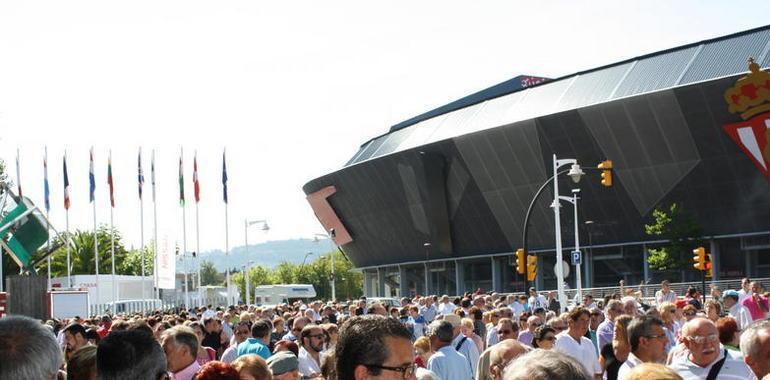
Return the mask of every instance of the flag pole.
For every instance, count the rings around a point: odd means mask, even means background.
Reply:
[[[17,182],[18,196],[22,198],[22,190],[20,176],[20,156],[19,149],[17,146],[16,165],[16,176]]]
[[[223,187],[223,197],[225,205],[225,243],[226,265],[226,274],[227,298],[228,306],[233,304],[231,294],[230,269],[229,254],[229,227],[228,204],[227,185],[226,162],[226,150],[223,150],[223,173],[222,177]]]
[[[200,263],[201,259],[200,242],[199,215],[199,207],[200,191],[197,167],[197,151],[195,151],[194,158],[194,173],[193,177],[194,181],[195,210],[196,220],[196,250],[197,254],[196,258],[197,270],[197,277],[198,279],[197,284],[198,304],[199,308],[203,306],[203,298],[201,292],[201,267]]]
[[[115,308],[116,302],[118,299],[118,285],[116,281],[115,262],[114,237],[114,225],[113,218],[114,204],[113,183],[111,161],[111,150],[110,148],[108,159],[108,181],[110,196],[110,237],[111,263],[112,291],[113,309]]]
[[[92,204],[94,228],[93,227],[94,239],[95,274],[97,279],[95,281],[96,287],[95,291],[96,297],[97,313],[101,313],[101,302],[99,288],[100,281],[99,280],[99,267],[98,246],[97,223],[95,195],[95,181],[93,159],[93,147],[91,147],[90,154],[90,170],[89,174],[90,186],[90,200]]]
[[[185,309],[190,309],[188,278],[187,256],[186,235],[186,211],[184,195],[183,154],[183,148],[180,149],[179,172],[180,200],[180,205],[182,208],[182,225],[183,233],[182,252],[182,256],[184,271],[184,281],[185,303]]]
[[[44,193],[45,199],[44,203],[46,210],[46,219],[50,220],[49,216],[50,210],[49,192],[49,188],[47,170],[47,146],[45,146],[44,155]],[[50,291],[52,283],[51,278],[52,278],[51,271],[51,255],[48,255],[47,260],[47,287]],[[50,230],[50,222],[46,223],[47,233],[47,249],[51,247]]]
[[[154,260],[154,265],[153,270],[154,274],[155,296],[156,300],[160,298],[159,288],[158,267],[158,250],[157,215],[156,192],[155,169],[155,151],[153,148],[151,158],[151,181],[152,189],[153,211],[153,218],[154,222],[153,229],[153,238]]]
[[[66,254],[67,276],[68,288],[72,288],[71,267],[71,247],[69,243],[70,239],[69,232],[69,211],[70,205],[69,188],[69,184],[66,161],[66,150],[65,148],[63,159],[63,171],[64,193],[65,220],[66,232],[66,236],[67,242],[65,243],[66,247]]]
[[[140,247],[142,284],[141,291],[143,301],[142,304],[142,312],[146,312],[146,301],[147,297],[146,292],[146,279],[145,260],[144,237],[144,227],[143,206],[142,189],[144,180],[141,162],[141,148],[140,146],[138,157],[138,183],[140,210]]]

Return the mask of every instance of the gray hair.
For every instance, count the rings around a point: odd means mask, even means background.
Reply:
[[[454,336],[452,324],[450,322],[441,320],[443,321],[435,321],[431,323],[428,327],[428,336],[437,336],[438,340],[445,343],[448,342],[452,342]]]
[[[592,380],[592,376],[590,376],[582,364],[571,357],[553,350],[536,349],[526,354],[520,356],[505,368],[503,379],[508,380],[559,380],[564,379],[587,380]]]
[[[764,331],[766,335],[770,335],[770,320],[761,320],[753,323],[742,332],[740,340],[740,348],[744,357],[751,357],[755,359],[759,359],[760,352],[761,348],[759,340],[759,336],[760,331]]]
[[[0,370],[0,379],[22,379],[41,380],[55,377],[62,363],[62,353],[52,332],[35,319],[23,316],[11,316],[0,319]]]
[[[164,331],[162,335],[162,341],[170,340],[176,347],[182,345],[187,347],[192,357],[197,357],[199,347],[197,337],[192,328],[182,325],[178,325]]]
[[[653,316],[645,315],[643,316],[637,317],[631,320],[627,327],[627,333],[629,342],[631,346],[631,351],[636,352],[637,351],[641,338],[652,335],[652,327],[657,326],[664,327],[662,320]]]

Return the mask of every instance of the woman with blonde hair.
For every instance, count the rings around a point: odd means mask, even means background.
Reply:
[[[474,323],[472,319],[468,318],[462,318],[461,323],[461,328],[462,334],[472,340],[476,345],[479,352],[484,352],[484,343],[482,339],[474,331]]]
[[[627,326],[633,318],[629,315],[621,315],[615,318],[612,345],[607,344],[603,347],[600,353],[600,363],[606,374],[608,380],[613,380],[617,379],[618,371],[627,358],[630,351],[630,345],[627,333]]]
[[[676,320],[676,311],[677,309],[675,304],[671,302],[663,302],[657,306],[657,309],[660,314],[660,317],[664,324],[664,331],[668,340],[665,350],[668,352],[676,345],[680,332],[681,327]]]
[[[430,357],[434,353],[431,349],[430,341],[428,337],[422,336],[415,341],[413,345],[416,355],[414,359],[414,363],[421,368],[427,368],[427,363]]]
[[[671,369],[661,364],[655,363],[643,363],[636,366],[628,373],[627,380],[682,380],[682,377]]]

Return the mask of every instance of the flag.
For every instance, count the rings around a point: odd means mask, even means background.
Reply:
[[[22,190],[20,176],[20,169],[19,154],[19,150],[17,147],[16,166],[16,170],[17,190],[18,195],[20,198],[23,194],[22,195]]]
[[[139,149],[138,158],[138,192],[139,198],[141,201],[142,197],[144,179],[142,166],[141,155],[141,148]]]
[[[179,198],[180,206],[185,206],[184,185],[183,164],[183,153],[180,153],[179,166],[179,190],[180,188]]]
[[[50,210],[50,192],[48,179],[47,156],[47,147],[45,148],[44,163],[44,203],[47,214]]]
[[[66,151],[63,160],[63,169],[64,191],[64,206],[67,211],[70,207],[70,184],[69,184],[67,167],[66,158]]]
[[[95,186],[96,188],[94,172],[93,151],[93,146],[90,150],[90,157],[89,176],[90,188],[89,186],[90,193],[89,191],[90,202],[94,202],[95,200]]]
[[[223,197],[224,203],[228,204],[228,200],[227,183],[228,179],[226,169],[226,156],[224,150],[223,153],[223,158],[222,175],[223,193]]]
[[[107,174],[108,178],[107,182],[109,186],[109,190],[111,207],[113,208],[115,207],[114,194],[114,185],[112,173],[111,156],[111,150],[108,157],[108,172]]]
[[[156,200],[156,194],[155,167],[155,163],[154,165],[155,159],[155,152],[153,149],[151,159],[151,177],[152,193],[152,197],[154,203]]]
[[[199,203],[200,197],[200,190],[197,171],[197,151],[194,157],[194,170],[193,174],[194,192],[195,199],[196,203]]]

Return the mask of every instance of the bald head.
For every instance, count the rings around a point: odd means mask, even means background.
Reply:
[[[514,359],[532,350],[514,339],[506,339],[492,346],[490,353],[490,374],[493,379],[501,379],[502,377],[503,369]]]

